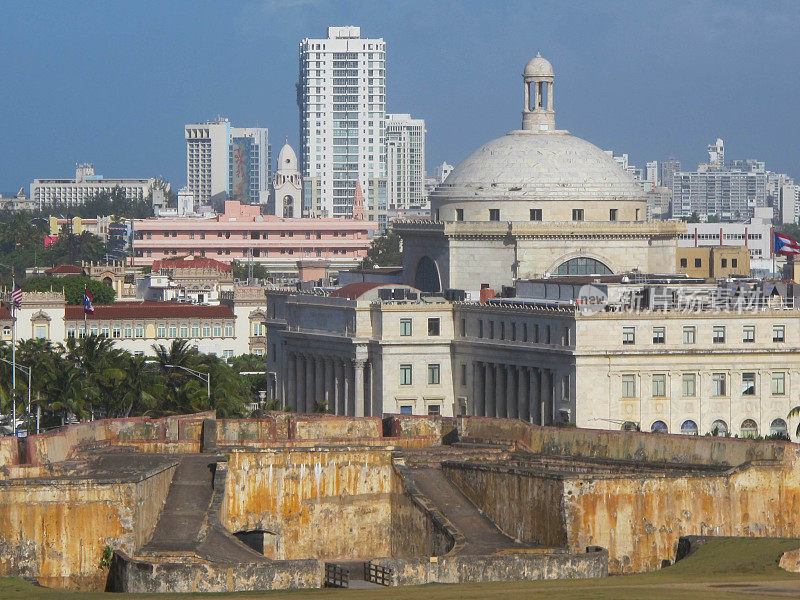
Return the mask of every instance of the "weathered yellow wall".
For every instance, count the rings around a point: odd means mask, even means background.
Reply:
[[[100,483],[90,480],[42,479],[6,480],[0,486],[0,574],[34,578],[46,586],[82,589],[103,589],[107,571],[98,567],[105,545],[131,552],[150,537],[166,496],[174,466],[136,483]]]
[[[295,417],[290,423],[289,437],[298,440],[378,438],[382,437],[382,419],[375,417],[356,418],[337,416],[315,416],[313,417]]]
[[[391,462],[391,451],[383,449],[292,449],[280,451],[232,451],[228,464],[228,472],[221,520],[231,531],[265,529],[276,535],[267,537],[266,545],[272,541],[272,549],[264,552],[275,558],[288,559],[313,557],[323,559],[344,557],[353,558],[392,555],[392,496],[398,494],[402,488]],[[415,516],[412,509],[407,509],[408,523],[418,527],[424,522]],[[410,548],[407,543],[395,539],[395,548]]]
[[[0,438],[0,467],[13,465],[17,464],[18,460],[17,443],[17,438],[13,436],[4,436]]]
[[[500,467],[496,468],[471,465],[445,465],[443,469],[447,477],[506,534],[523,542],[561,548],[566,545],[563,506],[563,483],[561,479],[553,476],[537,476],[517,470]]]

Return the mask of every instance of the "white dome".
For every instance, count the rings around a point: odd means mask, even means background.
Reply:
[[[524,131],[515,131],[482,146],[463,161],[451,172],[446,181],[438,186],[431,196],[432,208],[437,209],[440,204],[490,200],[499,203],[561,200],[571,202],[607,200],[620,201],[646,201],[643,188],[607,154],[592,144],[563,131],[546,134]]]
[[[532,59],[525,65],[524,76],[529,77],[554,77],[554,71],[550,62],[542,57],[538,52],[536,57]]]
[[[298,163],[296,154],[287,141],[279,153],[277,169],[280,171],[296,171],[298,168]]]

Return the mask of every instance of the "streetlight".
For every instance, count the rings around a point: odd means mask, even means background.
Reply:
[[[15,400],[16,396],[16,347],[17,343],[16,332],[16,325],[17,321],[16,310],[16,304],[14,299],[15,277],[15,269],[13,265],[8,265],[0,263],[0,266],[11,269],[12,279],[12,287],[10,308],[10,312],[12,320],[12,359],[11,363],[12,367],[12,427],[14,436],[17,437],[16,424],[16,404]]]
[[[162,367],[167,368],[174,368],[181,369],[187,372],[201,380],[206,382],[207,386],[207,396],[210,403],[211,395],[211,375],[209,371],[209,373],[205,373],[179,365],[163,364]]]
[[[30,429],[31,407],[31,377],[32,367],[27,367],[13,362],[6,359],[0,358],[2,362],[10,365],[14,368],[18,369],[27,374],[28,380],[28,384],[27,389],[28,393],[27,412],[27,428]],[[15,402],[13,396],[16,395],[12,393],[12,403],[14,406],[14,417],[12,415],[14,435],[16,435],[16,417]],[[38,419],[37,422],[37,434],[39,433],[38,424]]]

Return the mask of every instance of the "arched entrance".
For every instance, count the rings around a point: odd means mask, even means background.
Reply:
[[[420,260],[417,265],[415,276],[415,287],[424,292],[441,292],[441,282],[439,274],[439,270],[434,260],[427,256],[423,256]]]

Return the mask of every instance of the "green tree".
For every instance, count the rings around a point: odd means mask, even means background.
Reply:
[[[125,357],[123,369],[125,374],[124,389],[120,401],[118,416],[124,417],[147,414],[157,409],[160,401],[166,392],[166,386],[163,378],[147,360],[144,356],[129,356]]]
[[[372,240],[371,245],[367,252],[367,256],[362,260],[360,266],[363,268],[369,268],[377,266],[402,266],[401,238],[396,234],[390,233],[385,235],[376,237]]]

